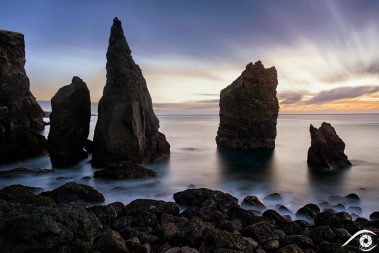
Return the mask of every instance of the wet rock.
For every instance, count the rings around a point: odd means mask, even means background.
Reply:
[[[115,209],[111,206],[107,205],[108,206],[94,206],[87,208],[87,211],[94,213],[104,227],[111,227],[117,218],[117,213]]]
[[[90,93],[85,82],[78,77],[74,76],[71,84],[61,87],[51,100],[52,111],[50,115],[50,129],[48,137],[49,153],[52,164],[55,167],[68,167],[77,164],[83,159],[87,157],[87,153],[84,149],[89,132],[89,128],[91,113]]]
[[[312,239],[307,236],[303,235],[287,235],[281,240],[280,241],[280,245],[284,246],[294,244],[298,245],[300,248],[305,249],[310,249],[314,248],[314,244],[312,240]]]
[[[346,207],[342,204],[338,204],[336,205],[332,205],[331,208],[334,209],[334,210],[339,212],[347,210],[346,209]]]
[[[345,198],[348,202],[353,203],[360,203],[360,199],[358,195],[354,193],[351,193],[347,195],[346,194]]]
[[[320,209],[317,205],[313,204],[308,204],[298,210],[296,214],[297,217],[300,218],[304,218],[308,220],[313,220],[316,216],[319,212],[320,214]]]
[[[263,246],[263,249],[269,252],[272,251],[273,251],[279,248],[279,241],[277,240],[269,240],[271,241],[267,241]]]
[[[221,200],[221,199],[227,202],[236,203],[238,203],[238,200],[234,197],[229,194],[221,192],[222,191],[216,191],[205,188],[200,188],[196,189],[188,189],[174,194],[174,199],[179,205],[188,206],[201,206],[204,202],[213,197],[216,197]]]
[[[160,218],[160,223],[163,224],[173,223],[175,224],[177,223],[184,224],[188,222],[188,219],[185,217],[179,217],[165,213],[163,213]]]
[[[268,209],[267,208],[263,202],[257,197],[255,196],[250,196],[250,195],[245,197],[242,203],[242,206],[246,208],[260,211],[264,210]]]
[[[241,230],[242,229],[242,225],[240,220],[236,219],[230,221],[228,221],[230,220],[222,222],[220,226],[221,229],[226,230],[230,232],[237,232]]]
[[[276,253],[302,253],[304,252],[299,246],[295,244],[290,244],[292,245],[289,245],[282,247],[278,250],[277,249]]]
[[[336,236],[336,238],[339,243],[343,244],[348,240],[351,238],[351,234],[345,229],[341,228],[337,228],[333,230]]]
[[[348,213],[344,211],[343,211],[336,213],[336,216],[342,220],[352,220],[352,216]]]
[[[117,202],[119,201],[115,202],[114,202],[107,205],[107,206],[111,207],[116,211],[117,215],[117,216],[121,216],[121,215],[123,212],[123,210],[125,206],[122,202]]]
[[[352,165],[344,153],[345,148],[345,144],[342,140],[337,134],[334,128],[328,123],[323,122],[320,128],[316,129],[313,125],[310,126],[311,140],[311,146],[308,151],[308,157],[307,162],[309,167],[319,169],[335,169],[348,167]]]
[[[277,73],[275,67],[265,69],[260,60],[254,64],[249,62],[246,68],[238,78],[230,85],[221,91],[220,96],[220,123],[217,134],[216,140],[218,147],[223,147],[237,149],[275,148],[276,128],[279,107],[276,95],[276,89],[278,84],[277,77]]]
[[[89,252],[92,246],[94,239],[100,236],[102,227],[96,216],[77,206],[68,206],[60,208],[49,208],[26,204],[4,202],[0,202],[0,218],[1,222],[0,231],[0,245],[2,245],[2,252]]]
[[[112,228],[118,231],[119,231],[126,227],[131,226],[131,225],[133,221],[133,217],[127,216],[119,216],[113,223]]]
[[[130,252],[126,246],[125,241],[121,236],[120,234],[115,231],[111,230],[106,230],[103,234],[94,244],[94,249],[105,253],[109,252],[110,253],[128,253]]]
[[[95,166],[102,166],[106,163],[112,161],[119,161],[132,160],[136,162],[148,162],[161,160],[169,157],[170,150],[170,146],[163,134],[158,131],[159,127],[159,121],[153,111],[151,98],[145,80],[139,67],[134,61],[131,55],[131,51],[128,45],[121,25],[121,21],[115,18],[111,30],[107,55],[107,80],[102,97],[98,106],[98,120],[95,128],[92,164]]]
[[[370,215],[370,220],[379,220],[379,211],[376,211],[372,213]]]
[[[288,220],[284,217],[274,210],[272,209],[270,209],[266,211],[262,214],[262,217],[266,217],[270,219],[275,221],[275,223],[282,223],[290,221]]]
[[[14,202],[24,204],[32,204],[38,206],[48,207],[52,207],[56,205],[54,201],[51,198],[37,195],[34,194],[32,190],[28,187],[21,185],[12,185],[4,188],[0,190],[0,199],[2,199],[9,202]]]
[[[286,206],[279,204],[275,206],[276,210],[282,214],[283,215],[293,215],[293,212],[289,210]]]
[[[48,169],[44,169],[38,168],[30,169],[22,167],[18,167],[20,168],[16,168],[8,170],[4,170],[0,171],[0,178],[7,178],[23,176],[30,175],[38,175],[47,173],[54,172],[54,170]]]
[[[319,227],[315,227],[311,232],[311,236],[313,240],[316,244],[321,242],[324,241],[333,242],[336,238],[336,236],[332,229],[328,226],[317,226]]]
[[[266,201],[275,202],[279,201],[283,201],[281,194],[277,193],[273,193],[268,195],[263,199]]]
[[[225,249],[238,250],[242,252],[250,252],[256,248],[257,248],[258,244],[256,241],[250,238],[240,236],[235,234],[220,230],[216,229],[207,229],[204,233],[204,237],[203,239],[205,243],[205,247],[213,250],[220,249]],[[222,252],[227,252],[226,250]]]
[[[92,187],[87,185],[79,184],[73,182],[69,182],[51,191],[42,192],[39,196],[46,196],[51,198],[57,203],[69,203],[73,202],[87,204],[96,203],[100,203],[105,201],[103,194],[102,194]]]
[[[273,227],[269,224],[265,222],[261,222],[249,226],[244,228],[245,229],[241,230],[242,235],[252,237],[250,238],[256,239],[259,243],[263,244],[271,240],[277,240],[279,239],[278,235]]]
[[[147,211],[151,213],[158,214],[164,214],[162,213],[170,214],[176,216],[180,215],[179,214],[179,208],[177,204],[173,202],[168,202],[160,200],[142,199],[137,199],[126,205],[123,211],[125,215],[132,215]]]
[[[40,131],[44,129],[44,124],[43,119],[44,113],[38,104],[36,100],[30,91],[30,83],[25,71],[25,48],[24,35],[20,33],[2,30],[0,30],[0,107],[7,107],[9,114],[9,120],[12,124],[14,129],[25,128]]]
[[[262,221],[268,222],[268,219],[264,217],[260,216],[259,216],[248,210],[242,208],[238,206],[235,206],[231,208],[230,209],[227,214],[228,214],[231,219],[238,219],[240,220],[243,227],[246,227],[259,222],[264,222]]]
[[[95,171],[94,176],[96,178],[122,179],[132,179],[152,177],[156,177],[157,173],[152,170],[148,169],[137,164],[132,161],[121,161],[117,162],[111,162],[106,164],[105,169]]]

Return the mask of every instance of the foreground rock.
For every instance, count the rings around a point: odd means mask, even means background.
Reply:
[[[85,209],[76,201],[62,205],[62,201],[58,201],[58,206],[41,207],[36,203],[25,204],[23,197],[9,198],[5,201],[0,199],[0,243],[2,252],[101,252],[200,253],[211,253],[284,252],[317,252],[322,253],[331,252],[361,252],[358,246],[358,239],[354,240],[348,246],[340,247],[353,234],[362,229],[378,230],[377,213],[372,214],[372,220],[358,218],[354,222],[347,213],[338,213],[332,210],[321,211],[317,205],[310,203],[299,209],[299,220],[292,220],[271,209],[265,211],[261,216],[254,212],[240,207],[236,198],[226,193],[203,188],[186,190],[173,195],[176,203],[159,200],[137,199],[126,205],[116,202],[106,205],[91,206]],[[62,192],[62,188],[74,188],[78,199],[83,199],[83,195],[92,194],[92,189],[85,193],[83,186],[73,185],[58,188],[51,192]],[[26,186],[8,186],[6,192],[12,193],[11,189],[17,189],[26,192]],[[65,195],[61,193],[59,198],[74,198],[74,194]],[[31,199],[42,196],[27,192]],[[180,213],[179,205],[184,210]],[[311,219],[310,224],[305,220]]]
[[[29,88],[29,80],[24,69],[25,61],[25,51],[24,36],[18,33],[0,30],[0,155],[0,163],[9,163],[44,154],[46,153],[47,147],[46,139],[37,132],[44,129],[43,112],[32,95]]]
[[[89,128],[91,113],[90,93],[86,84],[79,77],[75,76],[72,80],[72,83],[59,89],[59,90],[51,100],[52,110],[50,117],[50,130],[48,138],[49,149],[49,153],[52,164],[55,167],[68,167],[76,164],[82,159],[87,157],[87,152],[83,149],[87,142],[87,138],[89,133]]]
[[[9,111],[10,119],[14,126],[14,128],[27,128],[37,130],[43,130],[44,126],[43,119],[44,113],[38,104],[36,100],[30,91],[30,83],[25,71],[25,48],[24,35],[19,33],[1,30],[0,31],[0,107],[7,107]]]
[[[43,192],[39,195],[49,197],[57,203],[70,203],[75,202],[81,204],[89,204],[100,203],[105,201],[103,194],[102,194],[92,187],[87,185],[79,184],[73,182],[69,182],[51,191]]]
[[[37,195],[35,195],[31,189],[25,186],[21,185],[12,185],[4,188],[0,190],[0,199],[10,202],[13,202],[25,204],[32,204],[38,206],[51,207],[55,206],[55,204],[54,200],[48,197],[41,196]]]
[[[152,170],[143,167],[131,161],[122,161],[118,162],[115,162],[107,163],[105,167],[105,169],[99,170],[94,172],[94,177],[100,178],[119,179],[133,179],[142,178],[153,177],[157,176],[157,173]]]
[[[260,61],[254,63],[249,63],[246,68],[238,78],[230,85],[221,91],[220,96],[220,123],[217,134],[216,140],[218,147],[222,147],[238,149],[274,148],[276,135],[277,134],[276,127],[279,108],[278,101],[276,95],[276,89],[278,84],[276,68],[273,67],[266,69]]]
[[[104,166],[107,162],[132,160],[138,163],[156,161],[169,157],[170,147],[164,135],[158,131],[159,127],[159,122],[153,111],[151,98],[145,80],[139,67],[134,61],[131,55],[131,51],[126,41],[120,21],[115,17],[112,26],[107,54],[107,80],[102,97],[99,103],[98,110],[98,120],[95,128],[92,164],[95,166]]]
[[[310,127],[311,141],[311,146],[308,151],[308,157],[307,162],[310,168],[324,169],[335,169],[348,167],[352,165],[348,158],[344,153],[345,148],[345,144],[341,138],[337,134],[334,128],[329,123],[323,122],[319,129],[315,128],[312,124]]]

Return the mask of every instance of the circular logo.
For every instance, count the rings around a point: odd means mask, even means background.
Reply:
[[[363,233],[359,238],[359,248],[363,251],[368,251],[372,249],[373,249],[374,240],[373,239],[371,235],[367,233]]]

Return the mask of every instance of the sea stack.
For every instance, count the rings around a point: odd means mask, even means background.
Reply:
[[[24,68],[25,62],[25,47],[23,34],[8,31],[0,30],[0,155],[0,163],[7,163],[28,158],[46,153],[47,144],[45,138],[37,132],[44,129],[43,117],[44,113],[31,93],[29,88],[30,84]]]
[[[159,121],[153,111],[151,98],[144,78],[141,69],[134,61],[131,55],[131,51],[125,38],[121,23],[122,22],[115,17],[111,31],[107,55],[107,80],[103,91],[103,95],[99,102],[98,109],[98,120],[95,128],[92,164],[96,167],[103,167],[107,162],[122,161],[130,160],[139,163],[157,161],[169,157],[170,150],[170,146],[163,134],[158,131],[159,127]]]
[[[20,33],[0,30],[0,106],[4,106],[8,108],[9,112],[9,116],[15,128],[27,128],[37,130],[44,130],[44,124],[43,119],[44,113],[38,104],[36,100],[30,91],[30,83],[25,71],[25,50],[24,35]]]
[[[230,85],[221,91],[220,96],[220,122],[217,134],[216,140],[218,147],[247,150],[262,148],[275,148],[276,129],[279,107],[276,89],[278,84],[276,67],[265,68],[260,60],[254,64],[249,62],[246,68],[238,78]]]
[[[311,125],[310,126],[311,142],[311,146],[308,151],[308,157],[307,162],[309,167],[319,169],[335,169],[348,167],[352,165],[348,158],[344,153],[345,148],[345,144],[341,138],[337,134],[335,130],[331,124],[323,122],[320,128],[318,129]]]
[[[87,157],[87,153],[84,149],[89,132],[90,119],[91,115],[91,110],[90,93],[85,82],[77,76],[72,78],[72,83],[61,88],[60,88],[51,101],[52,109],[50,116],[50,130],[48,139],[50,159],[54,167],[68,167],[76,164],[82,159]]]

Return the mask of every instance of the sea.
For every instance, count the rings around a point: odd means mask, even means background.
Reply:
[[[241,203],[246,195],[255,195],[263,199],[267,194],[280,193],[283,198],[282,204],[294,212],[307,203],[318,203],[329,200],[333,196],[344,196],[353,192],[360,196],[364,217],[368,217],[371,212],[379,209],[379,114],[280,114],[278,118],[276,148],[272,151],[242,152],[218,149],[215,140],[220,118],[216,115],[158,115],[160,122],[160,131],[165,134],[171,146],[171,157],[167,161],[151,164],[145,164],[145,166],[158,172],[159,176],[155,178],[132,180],[110,180],[93,178],[94,169],[90,165],[91,156],[77,165],[66,169],[56,169],[52,168],[48,155],[12,164],[0,165],[0,171],[20,167],[33,168],[54,169],[51,173],[0,179],[0,188],[14,183],[51,190],[70,181],[91,185],[104,194],[107,203],[120,201],[126,204],[135,199],[142,198],[173,200],[172,195],[176,192],[191,188],[204,187],[229,193],[238,198]],[[319,127],[324,121],[332,124],[346,144],[345,152],[353,165],[349,168],[331,171],[311,170],[307,165],[307,153],[310,143],[309,124]],[[92,139],[97,117],[94,105],[91,120],[91,129],[89,138]],[[48,112],[50,104],[42,103],[42,108]],[[47,136],[49,129],[48,125],[43,133]],[[268,206],[273,205],[278,203],[267,203]]]

